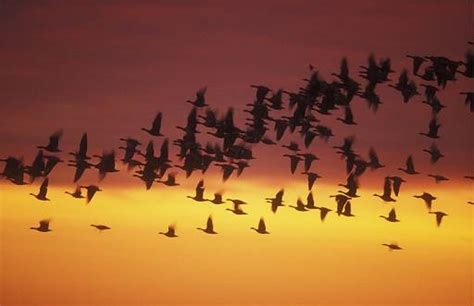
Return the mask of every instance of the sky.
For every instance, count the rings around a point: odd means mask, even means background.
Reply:
[[[385,168],[369,172],[361,178],[361,197],[353,201],[354,218],[343,218],[331,213],[323,224],[315,212],[302,214],[285,206],[274,216],[263,199],[285,187],[288,205],[308,195],[304,175],[291,175],[283,147],[253,145],[255,158],[241,176],[222,183],[219,168],[213,166],[205,176],[197,173],[186,179],[178,173],[179,188],[154,187],[149,191],[120,165],[120,173],[111,174],[101,183],[95,171],[86,172],[80,184],[100,184],[102,190],[89,206],[63,193],[74,188],[72,169],[60,164],[50,176],[50,203],[42,204],[28,194],[37,191],[40,180],[28,186],[16,186],[0,180],[1,304],[245,304],[310,304],[351,305],[364,304],[463,305],[473,303],[473,207],[465,203],[473,200],[472,183],[462,177],[474,174],[474,144],[472,115],[459,92],[474,88],[474,81],[461,77],[438,95],[445,108],[440,114],[441,139],[435,141],[446,156],[433,166],[424,151],[433,141],[417,134],[426,131],[432,114],[421,95],[404,105],[398,92],[384,84],[376,89],[383,103],[376,115],[368,109],[365,101],[357,98],[352,102],[356,126],[348,127],[332,118],[321,118],[337,135],[326,144],[318,138],[308,150],[321,158],[312,167],[323,177],[312,190],[317,200],[334,209],[334,200],[329,197],[345,179],[344,164],[330,147],[341,144],[344,137],[356,134],[355,150],[366,156],[370,146],[375,148]],[[394,81],[402,69],[412,69],[407,54],[440,55],[462,61],[474,34],[472,1],[173,1],[22,1],[0,0],[0,145],[0,156],[22,156],[28,165],[34,159],[37,145],[46,144],[49,134],[63,128],[62,155],[77,148],[82,133],[88,132],[90,153],[94,154],[120,146],[120,137],[135,137],[145,144],[152,139],[139,128],[148,127],[157,112],[163,112],[163,133],[172,140],[182,136],[175,126],[184,124],[191,106],[184,101],[192,99],[199,88],[207,86],[206,101],[222,113],[233,106],[238,126],[242,126],[246,117],[243,108],[254,99],[253,83],[296,92],[310,74],[309,63],[329,82],[338,70],[341,58],[347,56],[351,75],[358,79],[359,65],[366,65],[368,54],[392,59]],[[200,178],[205,178],[208,197],[217,191],[247,200],[248,216],[234,216],[223,207],[196,204],[187,198]],[[408,179],[396,204],[389,205],[371,195],[382,190],[385,175],[397,175],[409,154],[422,174]],[[449,213],[439,229],[433,218],[413,195],[425,191],[436,194],[435,208]],[[219,235],[208,237],[194,228],[203,225],[209,213],[213,215]],[[28,229],[42,219],[51,217],[53,232],[42,234]],[[263,215],[272,234],[261,236],[249,230]],[[180,238],[173,240],[157,234],[175,221]],[[390,225],[381,218],[394,205],[402,222]],[[97,234],[89,223],[108,224],[113,230]],[[391,253],[380,244],[398,242],[405,250]],[[450,182],[436,184],[426,174],[441,174],[450,178]],[[299,138],[296,134],[284,136],[280,145]],[[157,150],[163,139],[153,139]]]

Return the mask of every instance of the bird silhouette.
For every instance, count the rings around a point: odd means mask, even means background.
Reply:
[[[431,211],[433,199],[434,200],[438,199],[429,193],[425,192],[424,192],[420,195],[416,195],[413,197],[418,198],[424,200],[425,204],[429,211]]]
[[[308,210],[303,202],[299,197],[297,200],[296,206],[290,205],[290,207],[294,208],[299,211],[308,211]]]
[[[342,215],[348,217],[354,217],[356,216],[352,214],[351,204],[350,200],[349,202],[348,200],[344,206],[344,210],[342,211]]]
[[[62,130],[60,130],[54,133],[49,137],[49,141],[47,145],[45,146],[37,146],[37,148],[46,150],[46,151],[55,153],[57,152],[61,152],[61,150],[59,148],[59,141],[62,136],[63,133]]]
[[[407,158],[406,163],[406,169],[402,168],[398,168],[398,170],[400,170],[406,173],[406,174],[413,175],[418,174],[420,173],[416,171],[415,168],[412,156],[411,155]]]
[[[39,190],[38,194],[29,193],[37,199],[41,201],[49,201],[51,200],[46,197],[47,195],[49,180],[49,178],[45,178],[42,183]]]
[[[233,204],[233,209],[227,208],[225,209],[232,212],[237,215],[246,215],[247,213],[243,211],[241,207],[239,206],[246,204],[246,202],[238,200],[230,200]]]
[[[391,197],[392,187],[391,181],[390,177],[385,177],[384,182],[384,188],[383,193],[382,195],[376,194],[372,194],[382,199],[383,201],[388,202],[395,202],[396,200]]]
[[[144,128],[142,128],[142,130],[153,136],[158,136],[156,137],[163,136],[161,133],[162,118],[162,114],[160,111],[155,117],[152,123],[152,125],[150,129]]]
[[[82,188],[86,189],[87,192],[86,197],[86,203],[90,203],[92,200],[97,191],[103,191],[98,186],[94,185],[89,185],[87,186],[80,186],[80,188]]]
[[[70,152],[69,154],[73,156],[78,160],[84,160],[84,161],[89,159],[91,158],[87,155],[88,147],[88,138],[87,133],[84,133],[81,138],[79,146],[79,150],[75,152]]]
[[[46,232],[53,231],[49,228],[50,224],[50,220],[46,219],[45,220],[41,220],[38,227],[30,227],[30,229],[39,231],[40,232]]]
[[[429,212],[430,214],[434,214],[436,218],[436,223],[438,227],[440,226],[442,221],[445,216],[449,216],[447,214],[441,211],[436,211],[434,212]]]
[[[82,194],[81,188],[78,186],[77,186],[74,192],[65,191],[65,193],[70,195],[75,198],[84,198],[84,196]]]
[[[399,194],[402,183],[403,183],[407,181],[402,178],[397,176],[392,176],[388,177],[392,180],[392,186],[395,196],[398,196]]]
[[[91,224],[90,226],[95,228],[101,232],[105,230],[110,230],[111,228],[105,225],[99,225]]]
[[[205,98],[205,94],[207,90],[207,87],[203,87],[196,92],[196,97],[194,101],[189,100],[185,101],[196,107],[200,108],[208,106],[208,104],[206,104]]]
[[[167,180],[163,181],[164,180],[159,180],[157,181],[167,186],[176,186],[180,185],[180,184],[176,182],[176,177],[177,173],[168,173],[167,178]]]
[[[318,178],[322,178],[321,177],[319,174],[312,172],[303,172],[304,175],[305,173],[307,177],[308,189],[309,190],[311,190],[314,184]]]
[[[438,175],[428,174],[428,176],[433,178],[437,184],[438,183],[439,183],[443,181],[449,181],[449,178],[445,177],[446,176]]]
[[[167,237],[172,238],[179,237],[176,234],[176,227],[173,223],[172,225],[169,225],[168,228],[167,232],[159,232],[159,234],[165,235]]]
[[[381,215],[380,217],[385,219],[390,222],[397,222],[401,221],[397,219],[396,213],[394,208],[392,208],[389,213],[388,216],[383,216]]]
[[[214,195],[214,199],[210,200],[211,199],[206,200],[214,204],[222,204],[226,202],[223,201],[222,192],[216,192]]]
[[[331,209],[324,207],[318,207],[316,208],[320,210],[320,219],[323,223],[325,219],[330,211],[332,211]]]
[[[205,189],[204,186],[204,181],[202,180],[200,180],[197,185],[195,189],[195,195],[194,197],[190,196],[187,197],[190,198],[194,200],[194,201],[201,202],[206,201],[206,199],[204,197],[204,193]]]
[[[429,125],[429,129],[427,133],[421,132],[418,134],[434,139],[440,138],[439,134],[438,136],[439,129],[441,126],[441,124],[439,124],[437,118],[435,117],[430,121]]]
[[[258,226],[257,228],[253,227],[250,228],[254,230],[258,233],[261,234],[271,234],[267,231],[265,222],[262,216],[259,221]]]
[[[439,149],[435,143],[433,143],[430,148],[431,149],[423,149],[423,151],[428,153],[429,155],[430,153],[430,160],[432,164],[436,163],[440,158],[444,157],[444,156]]]
[[[283,203],[284,189],[280,189],[276,194],[274,198],[266,198],[266,201],[271,204],[271,209],[273,213],[276,213],[279,206],[284,206]]]
[[[314,161],[319,160],[319,158],[315,155],[311,153],[306,153],[302,154],[297,154],[298,156],[303,157],[304,161],[304,172],[308,172],[310,170],[311,166]]]
[[[202,230],[204,232],[208,234],[216,234],[218,233],[214,231],[214,228],[212,216],[209,216],[207,220],[206,227],[207,228],[197,228],[198,230]]]
[[[397,246],[399,245],[394,243],[388,244],[385,243],[381,245],[386,246],[387,246],[390,251],[397,250],[404,250],[399,246]]]

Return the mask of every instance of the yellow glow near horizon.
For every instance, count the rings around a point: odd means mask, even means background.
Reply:
[[[472,234],[473,207],[465,203],[472,193],[468,188],[439,190],[433,209],[449,213],[440,228],[436,228],[434,216],[428,214],[422,201],[411,196],[417,193],[405,188],[393,206],[371,196],[371,190],[362,191],[361,198],[353,200],[354,218],[339,217],[332,211],[323,224],[319,219],[319,211],[300,212],[284,206],[274,215],[263,199],[279,190],[268,186],[237,182],[226,190],[225,197],[241,198],[249,203],[243,207],[249,215],[237,216],[226,210],[231,204],[197,203],[185,197],[194,193],[191,186],[152,189],[146,193],[143,189],[112,187],[98,194],[90,205],[64,194],[64,188],[49,188],[50,203],[39,202],[27,193],[36,188],[2,185],[1,198],[2,270],[2,303],[65,304],[70,302],[90,304],[146,303],[181,304],[342,304],[346,305],[365,304],[469,304],[472,300],[473,253]],[[314,191],[316,203],[335,209],[334,200],[328,197],[335,190],[320,184]],[[295,184],[285,189],[286,204],[294,204],[298,196],[307,197],[304,184]],[[28,229],[44,218],[52,218],[51,233],[39,233]],[[203,224],[211,213],[218,235],[207,235],[195,229]],[[250,230],[263,215],[271,235],[260,235]],[[176,222],[179,238],[171,240],[157,233]],[[396,207],[400,223],[392,224],[378,217],[387,214],[391,206]],[[380,243],[398,242],[405,250],[390,253]],[[112,230],[99,233],[89,224],[107,224]],[[206,193],[209,198],[213,193],[211,181]]]

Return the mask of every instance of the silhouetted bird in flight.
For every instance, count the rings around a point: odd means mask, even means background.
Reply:
[[[433,143],[430,148],[431,149],[423,149],[423,151],[428,153],[431,157],[430,160],[432,164],[436,163],[440,158],[444,157],[444,156],[439,149],[435,143]]]
[[[153,136],[163,136],[163,134],[161,134],[162,114],[160,111],[155,117],[152,123],[152,125],[150,129],[144,128],[142,128],[142,130]]]
[[[319,174],[312,172],[303,172],[303,174],[306,174],[307,178],[308,191],[309,190],[311,190],[314,184],[318,178],[322,178]]]
[[[433,200],[436,200],[436,197],[435,197],[429,193],[425,192],[424,193],[420,195],[416,195],[413,197],[418,198],[424,200],[425,204],[429,211],[431,211],[432,205]]]
[[[258,226],[257,228],[253,227],[250,228],[254,230],[258,233],[261,234],[271,234],[267,231],[265,222],[262,216],[259,221]]]
[[[205,199],[204,198],[204,192],[205,190],[204,185],[204,181],[202,180],[200,180],[197,185],[195,189],[195,195],[194,197],[190,196],[187,197],[190,198],[198,202],[202,202],[207,200]]]
[[[396,213],[394,208],[392,208],[389,213],[388,216],[387,218],[387,216],[383,216],[381,215],[380,217],[385,219],[390,222],[397,222],[401,221],[397,219]]]
[[[438,183],[439,183],[443,181],[447,181],[450,179],[444,176],[440,175],[438,175],[428,174],[428,176],[433,178],[437,184]]]
[[[374,148],[371,147],[369,150],[369,159],[368,166],[372,169],[374,170],[385,167],[385,165],[382,165],[379,160],[378,156]]]
[[[430,102],[434,99],[436,94],[439,90],[437,87],[430,85],[425,84],[421,84],[421,86],[425,88],[424,94],[425,96],[426,102]]]
[[[62,136],[63,133],[62,130],[60,130],[54,133],[49,137],[49,141],[47,145],[45,146],[37,146],[37,148],[43,149],[49,152],[54,152],[52,153],[61,152],[61,151],[59,148],[59,141]]]
[[[176,231],[175,226],[176,225],[172,224],[168,226],[168,228],[167,232],[160,232],[158,233],[166,236],[170,238],[174,238],[179,236],[176,235]]]
[[[441,126],[441,124],[439,124],[436,117],[435,117],[430,121],[429,126],[429,130],[427,133],[421,132],[418,134],[434,139],[440,138],[438,134],[439,129]]]
[[[407,55],[407,57],[412,59],[413,63],[412,73],[415,75],[418,75],[419,70],[422,64],[427,61],[426,59],[420,56]]]
[[[87,193],[86,198],[86,203],[90,203],[92,200],[97,191],[102,191],[98,186],[94,185],[89,185],[87,186],[80,186],[80,188],[82,188],[86,189]]]
[[[434,97],[430,100],[432,101],[423,101],[422,103],[429,105],[431,107],[433,115],[435,115],[439,113],[442,109],[446,107],[445,105],[441,104],[440,100],[436,97]]]
[[[194,101],[189,100],[185,101],[196,107],[200,108],[208,106],[208,103],[207,105],[205,99],[205,95],[207,88],[208,87],[203,87],[196,92],[196,97]]]
[[[237,200],[227,200],[230,201],[233,203],[233,209],[227,208],[225,209],[232,212],[237,215],[246,215],[247,213],[242,210],[241,205],[247,204],[246,202],[239,200],[235,199]]]
[[[420,173],[416,171],[415,168],[412,156],[411,155],[407,158],[406,163],[406,169],[402,168],[398,168],[398,170],[400,170],[406,173],[406,174],[413,175],[418,174]]]
[[[330,209],[325,207],[318,207],[316,208],[320,210],[320,219],[323,223],[325,219],[326,218],[328,213],[333,210]]]
[[[45,155],[44,158],[46,159],[46,163],[44,169],[43,175],[46,176],[48,176],[52,171],[58,163],[62,163],[64,161],[59,158],[60,157],[49,155]]]
[[[44,201],[49,201],[51,200],[46,197],[47,195],[49,179],[47,178],[45,178],[42,183],[39,190],[38,194],[36,194],[30,193],[30,194],[39,200]]]
[[[351,206],[351,202],[349,201],[348,200],[344,206],[344,210],[342,211],[342,215],[348,217],[352,217],[356,216],[352,214]]]
[[[399,77],[397,85],[393,85],[389,84],[390,87],[392,87],[397,90],[400,91],[403,97],[403,102],[408,103],[410,99],[416,95],[420,95],[419,94],[417,90],[417,87],[414,81],[410,81],[408,77],[408,72],[407,70],[403,70]]]
[[[90,226],[95,228],[101,232],[105,230],[110,230],[111,228],[105,225],[99,225],[91,224]]]
[[[284,189],[280,189],[276,194],[274,198],[266,198],[267,203],[271,203],[271,209],[273,213],[277,213],[276,212],[279,206],[284,206],[283,203]]]
[[[293,175],[297,169],[298,163],[303,159],[297,155],[293,155],[285,154],[282,156],[287,157],[290,159],[290,171]]]
[[[30,229],[39,231],[40,232],[46,232],[53,231],[49,228],[50,222],[50,220],[46,220],[48,219],[44,220],[41,220],[38,227],[30,227]]]
[[[299,211],[308,211],[308,210],[303,202],[299,197],[297,200],[296,206],[290,205],[290,207],[294,208]]]
[[[75,198],[84,198],[84,196],[82,194],[81,188],[78,186],[77,186],[74,192],[65,191],[65,193],[70,195]]]
[[[69,154],[73,156],[78,160],[87,160],[91,158],[87,155],[88,145],[88,140],[87,133],[84,133],[81,138],[79,146],[79,150],[75,152],[70,152]]]
[[[214,228],[212,216],[209,216],[207,220],[206,227],[207,228],[197,228],[198,230],[202,230],[204,232],[208,234],[216,234],[218,233],[214,231]]]
[[[222,192],[217,192],[215,193],[214,194],[214,199],[210,200],[211,199],[206,200],[214,204],[222,204],[226,202],[223,201]]]
[[[429,212],[430,214],[434,214],[436,217],[436,223],[438,227],[441,225],[442,220],[445,216],[449,216],[447,214],[441,211],[436,211],[434,212]]]
[[[304,172],[308,172],[310,170],[311,166],[314,161],[319,160],[319,158],[315,155],[311,153],[305,153],[301,154],[297,154],[298,156],[303,157],[304,161]]]
[[[395,202],[396,200],[391,197],[392,187],[391,181],[390,177],[385,177],[384,182],[384,188],[383,193],[382,195],[378,194],[372,194],[382,199],[383,201],[388,202]]]
[[[398,196],[399,194],[402,183],[403,183],[407,181],[402,178],[397,176],[392,176],[388,177],[392,180],[392,186],[395,196]]]
[[[347,125],[356,125],[358,124],[354,121],[353,114],[353,113],[350,106],[347,106],[345,107],[344,118],[335,118],[338,120],[342,122]]]
[[[177,173],[168,173],[167,178],[167,180],[159,180],[157,181],[167,186],[176,186],[180,185],[180,184],[176,182],[176,177]]]
[[[381,245],[387,246],[390,251],[395,250],[402,250],[402,248],[398,246],[399,245],[394,243],[388,244],[385,243]]]

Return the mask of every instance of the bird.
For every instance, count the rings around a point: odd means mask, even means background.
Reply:
[[[431,149],[423,149],[423,151],[428,153],[431,156],[430,161],[433,164],[437,162],[440,158],[444,157],[444,156],[439,149],[436,144],[437,143],[433,143],[430,148]]]
[[[338,120],[342,122],[347,125],[357,125],[353,118],[353,114],[351,109],[348,105],[347,107],[346,105],[345,110],[344,118],[335,118]]]
[[[386,246],[387,246],[390,251],[395,250],[404,250],[399,246],[397,246],[399,245],[394,243],[388,244],[385,243],[381,245]]]
[[[163,181],[164,180],[159,180],[157,181],[167,186],[176,186],[180,185],[180,184],[176,182],[176,177],[177,173],[168,173],[167,178],[167,180]]]
[[[392,208],[389,213],[388,216],[387,218],[387,216],[383,216],[381,215],[380,217],[385,219],[390,222],[397,222],[401,221],[397,219],[396,213],[394,208]]]
[[[316,208],[320,210],[320,219],[323,223],[327,215],[330,211],[332,211],[331,209],[324,207],[318,207]]]
[[[399,194],[402,183],[406,182],[407,181],[398,176],[389,176],[389,177],[392,181],[392,186],[395,196],[398,196]]]
[[[308,190],[311,190],[314,184],[318,178],[322,178],[319,174],[312,172],[304,172],[301,174],[306,174],[307,178],[308,188]]]
[[[90,185],[86,186],[80,186],[80,188],[82,188],[86,189],[87,193],[86,198],[86,203],[90,203],[92,200],[96,192],[101,191],[103,190],[98,187],[99,186],[93,185]]]
[[[305,207],[308,209],[318,209],[318,208],[315,204],[315,202],[314,197],[312,192],[310,191],[307,196],[306,200],[307,202]]]
[[[429,125],[429,129],[427,133],[421,132],[419,134],[433,139],[437,139],[441,137],[438,134],[439,129],[441,126],[441,124],[439,124],[437,118],[435,117],[430,121]]]
[[[348,200],[344,206],[344,209],[342,213],[343,216],[349,217],[353,217],[356,216],[352,214],[351,206],[351,202],[349,201]]]
[[[51,200],[46,197],[47,195],[49,180],[49,178],[45,178],[42,183],[39,190],[38,194],[29,193],[36,198],[41,201],[49,201]]]
[[[110,230],[111,228],[105,225],[99,225],[91,224],[90,226],[95,228],[101,232],[105,230]]]
[[[168,228],[167,232],[160,232],[158,233],[166,236],[170,238],[174,238],[179,236],[176,235],[176,226],[173,224],[172,224],[168,226]]]
[[[254,230],[258,233],[261,234],[271,234],[267,231],[265,222],[262,216],[259,221],[258,226],[257,228],[253,227],[250,228]]]
[[[449,215],[444,212],[440,211],[437,211],[433,212],[429,212],[430,214],[434,214],[436,218],[436,223],[438,227],[441,225],[442,219],[446,216],[447,216]]]
[[[305,206],[305,205],[299,197],[297,200],[296,206],[294,206],[290,205],[290,207],[294,208],[299,211],[308,211],[308,210]]]
[[[420,173],[416,171],[415,168],[412,156],[411,155],[407,158],[406,163],[406,169],[402,168],[398,168],[398,170],[400,170],[406,173],[406,174],[413,175],[418,174]]]
[[[382,165],[379,160],[378,156],[374,148],[372,146],[369,150],[369,161],[368,166],[373,170],[385,167],[385,165]]]
[[[218,233],[214,231],[214,228],[212,216],[209,216],[207,220],[206,227],[207,228],[197,228],[198,230],[202,230],[204,232],[208,234],[216,234]]]
[[[141,130],[142,130],[153,136],[158,136],[156,137],[163,136],[161,133],[162,118],[162,114],[160,111],[155,117],[152,123],[152,125],[150,129],[145,128],[141,128]]]
[[[75,157],[76,157],[77,160],[85,160],[83,161],[90,159],[90,156],[87,155],[88,145],[88,138],[87,133],[84,133],[81,138],[79,148],[79,150],[75,152],[70,152],[69,154]]]
[[[391,183],[391,179],[389,177],[385,177],[384,182],[384,190],[382,195],[376,194],[372,194],[382,199],[383,201],[388,202],[395,202],[396,200],[391,197],[392,187]]]
[[[319,160],[319,158],[315,155],[311,153],[305,153],[301,154],[297,154],[298,156],[303,157],[304,161],[304,172],[308,172],[310,170],[311,166],[314,161]]]
[[[439,183],[443,181],[449,181],[449,178],[445,177],[446,176],[438,175],[428,174],[427,176],[431,177],[436,181],[434,182]]]
[[[227,208],[225,209],[232,212],[237,215],[246,215],[247,213],[242,210],[241,205],[246,204],[246,202],[238,200],[239,201],[231,201],[233,204],[233,209]]]
[[[284,189],[280,189],[276,194],[274,198],[266,198],[266,201],[271,204],[271,209],[273,213],[276,213],[279,206],[284,206],[283,203]]]
[[[303,159],[297,155],[293,155],[285,154],[282,156],[290,158],[290,171],[293,175],[297,169],[298,163]]]
[[[55,153],[57,152],[61,152],[61,150],[59,148],[59,141],[62,136],[63,132],[64,131],[60,130],[54,133],[49,137],[49,141],[47,145],[45,146],[37,146],[37,148],[46,150],[46,151]]]
[[[196,97],[194,101],[188,100],[186,102],[191,104],[196,107],[200,108],[208,106],[208,104],[206,104],[205,98],[205,94],[207,90],[207,87],[203,87],[196,92]]]
[[[414,195],[415,198],[419,198],[423,200],[424,200],[425,204],[429,211],[431,211],[432,206],[432,202],[437,199],[437,198],[429,193],[425,192],[424,192],[420,195]]]
[[[204,190],[205,192],[204,184],[204,180],[200,180],[197,185],[195,189],[195,195],[194,197],[190,196],[187,197],[190,198],[198,202],[202,202],[207,200],[205,199],[204,198]]]
[[[83,194],[82,196],[81,188],[78,186],[77,186],[74,192],[65,191],[65,193],[70,195],[75,198],[84,198]]]
[[[39,231],[40,232],[46,232],[53,231],[49,228],[50,222],[50,220],[46,219],[45,220],[41,220],[38,227],[30,227],[30,229]]]
[[[206,200],[214,204],[221,204],[226,203],[223,200],[222,196],[222,192],[217,192],[215,193],[214,194],[214,199],[210,200],[211,199]]]

